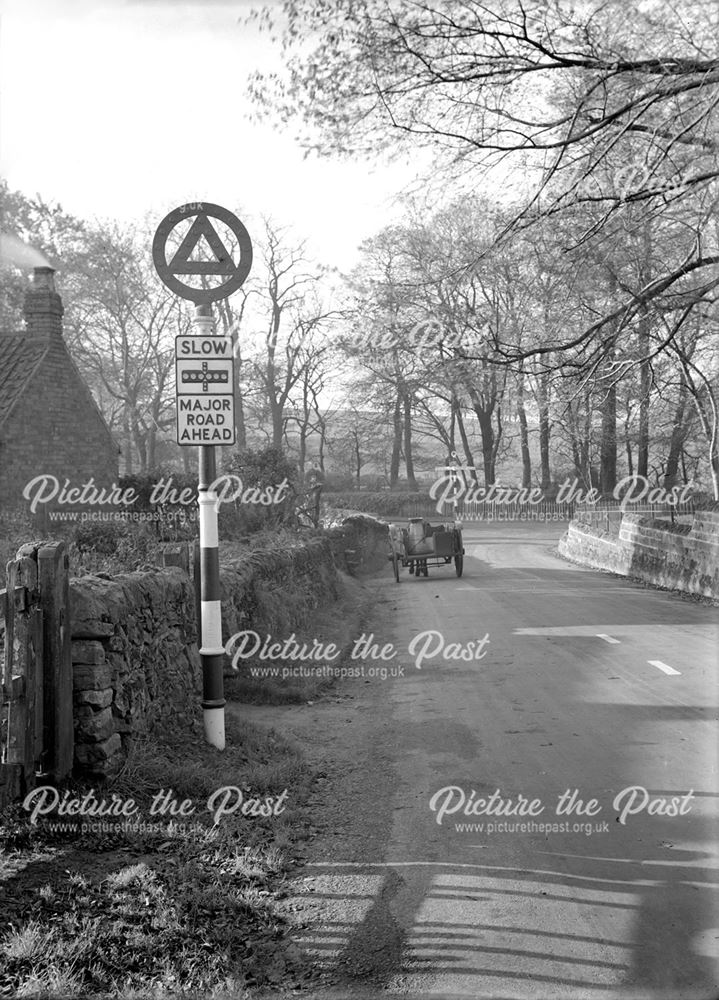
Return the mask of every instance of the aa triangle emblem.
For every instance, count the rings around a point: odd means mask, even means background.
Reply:
[[[209,203],[196,202],[179,207],[168,214],[159,225],[153,240],[153,258],[159,277],[175,293],[198,304],[209,303],[229,296],[243,284],[250,271],[252,263],[252,244],[246,228],[236,216],[220,206]],[[167,241],[175,227],[190,219],[191,224],[168,263],[167,257]],[[180,280],[179,275],[218,277],[226,279],[212,287],[195,287]],[[237,241],[230,251],[210,219],[221,221],[231,232]],[[208,282],[203,280],[202,285],[206,286]]]
[[[193,222],[169,265],[170,272],[176,274],[199,274],[230,275],[235,272],[235,265],[231,255],[205,213],[199,213]],[[216,259],[215,261],[201,260],[191,260],[191,256],[203,238]]]

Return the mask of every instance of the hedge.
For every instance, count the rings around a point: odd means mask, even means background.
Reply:
[[[434,508],[436,502],[430,498],[429,493],[417,492],[382,492],[349,491],[345,492],[322,492],[322,504],[328,507],[351,510],[383,516],[413,516],[417,508],[424,510]]]

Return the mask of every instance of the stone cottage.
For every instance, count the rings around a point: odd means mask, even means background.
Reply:
[[[43,475],[56,478],[61,489],[69,479],[69,488],[80,487],[92,478],[98,486],[107,486],[117,481],[119,449],[92,395],[70,355],[63,336],[63,305],[54,283],[54,270],[49,267],[37,267],[26,295],[24,307],[26,330],[22,333],[0,332],[0,510],[29,509],[29,501],[23,497],[23,489],[33,478]]]

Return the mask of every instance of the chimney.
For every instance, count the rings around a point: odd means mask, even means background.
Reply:
[[[61,298],[55,289],[53,268],[45,266],[34,268],[32,283],[26,292],[24,306],[24,313],[28,337],[46,340],[55,337],[62,337],[62,318],[64,310]]]

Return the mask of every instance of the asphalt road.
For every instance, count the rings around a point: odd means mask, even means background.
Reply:
[[[381,850],[362,864],[335,858],[312,869],[336,903],[343,898],[352,917],[325,925],[325,935],[351,933],[367,960],[363,995],[460,996],[483,998],[713,998],[719,996],[719,811],[717,719],[718,613],[714,607],[569,564],[555,554],[563,525],[482,524],[465,525],[465,573],[459,580],[452,566],[432,569],[427,579],[402,573],[399,586],[388,572],[377,584],[395,608],[387,628],[405,675],[383,684],[382,708],[391,722],[386,764],[394,773],[390,818]],[[430,642],[442,651],[416,665],[418,647]],[[480,658],[455,657],[473,641]]]

